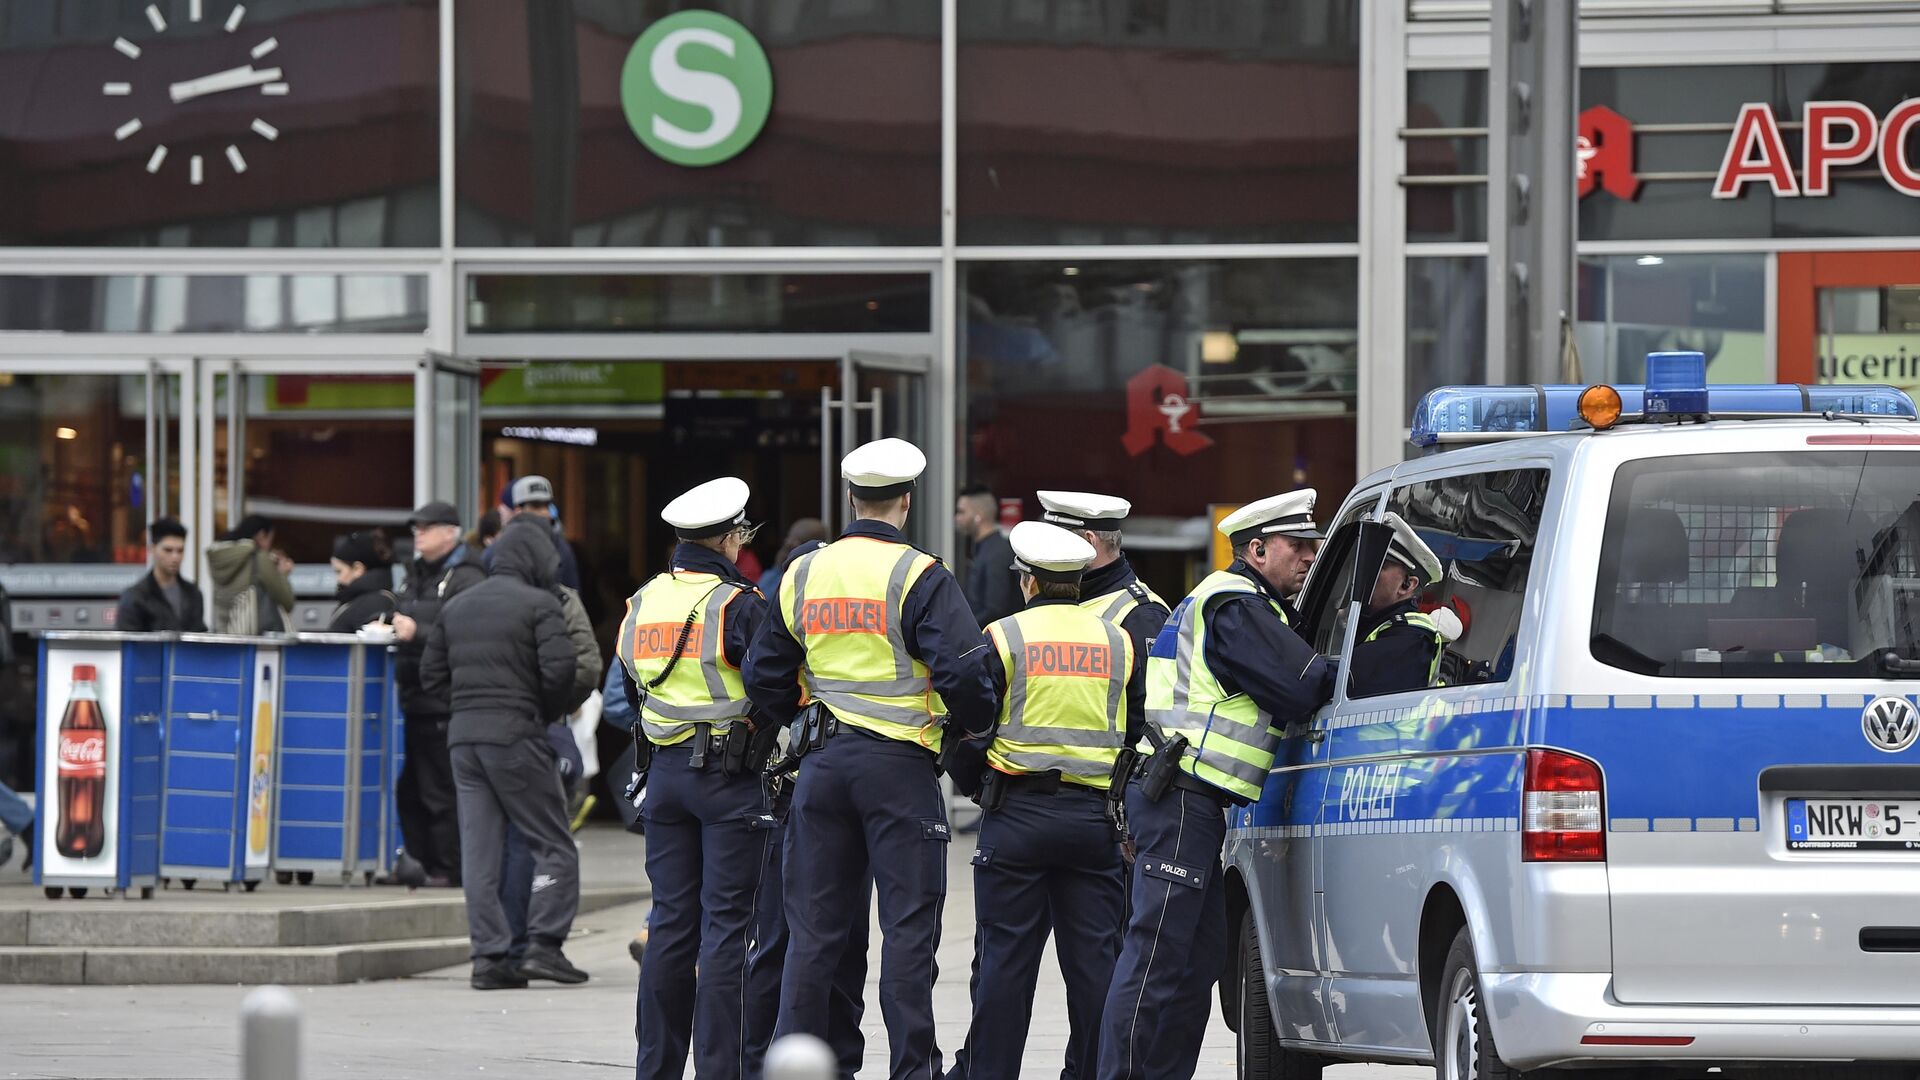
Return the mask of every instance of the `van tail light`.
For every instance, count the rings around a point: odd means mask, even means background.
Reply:
[[[1606,860],[1601,772],[1596,764],[1586,759],[1554,750],[1528,750],[1524,787],[1522,835],[1524,860],[1566,862],[1602,861]]]

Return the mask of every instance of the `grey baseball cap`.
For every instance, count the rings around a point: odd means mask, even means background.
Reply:
[[[554,501],[552,485],[547,478],[537,475],[529,475],[520,478],[514,482],[511,488],[510,506],[517,508],[530,503],[550,503]]]

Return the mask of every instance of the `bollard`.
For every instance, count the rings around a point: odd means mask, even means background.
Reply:
[[[780,1038],[771,1045],[764,1060],[763,1074],[764,1080],[834,1080],[837,1068],[836,1059],[826,1043],[812,1035],[797,1033]]]
[[[285,987],[268,985],[256,988],[245,997],[241,1010],[241,1034],[242,1080],[298,1080],[300,1073],[300,1039],[301,1007],[295,995]]]

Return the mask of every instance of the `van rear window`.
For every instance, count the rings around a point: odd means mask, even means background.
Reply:
[[[1905,660],[1920,658],[1920,452],[1788,451],[1647,459],[1621,466],[1613,485],[1597,574],[1591,649],[1595,659],[1617,668],[1657,676],[1829,678],[1888,674],[1889,654]]]

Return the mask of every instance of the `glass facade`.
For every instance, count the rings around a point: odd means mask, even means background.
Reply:
[[[124,275],[0,276],[0,330],[106,333],[420,333],[428,328],[427,280],[423,274],[303,274],[197,275],[180,274]]]
[[[964,3],[959,6],[957,210],[960,243],[987,245],[1352,241],[1358,222],[1359,17],[1357,0],[1241,0],[1196,4],[1160,3]]]
[[[1272,260],[1046,262],[975,262],[963,266],[964,474],[1010,497],[1056,487],[1125,493],[1137,515],[1181,518],[1199,514],[1204,502],[1248,501],[1293,483],[1312,483],[1329,493],[1346,490],[1354,478],[1353,414],[1356,384],[1356,262],[1351,259]]]
[[[432,0],[168,0],[148,5],[91,0],[11,0],[0,7],[0,115],[0,192],[0,245],[196,248],[397,248],[438,245],[438,5]]]
[[[461,0],[455,7],[458,243],[472,247],[718,247],[938,244],[940,235],[940,6],[920,0],[665,2],[661,0]],[[622,101],[623,70],[641,33],[664,16],[679,11],[717,11],[739,22],[763,48],[772,71],[772,105],[763,130],[748,148],[729,160],[697,169],[671,163],[646,149]]]

